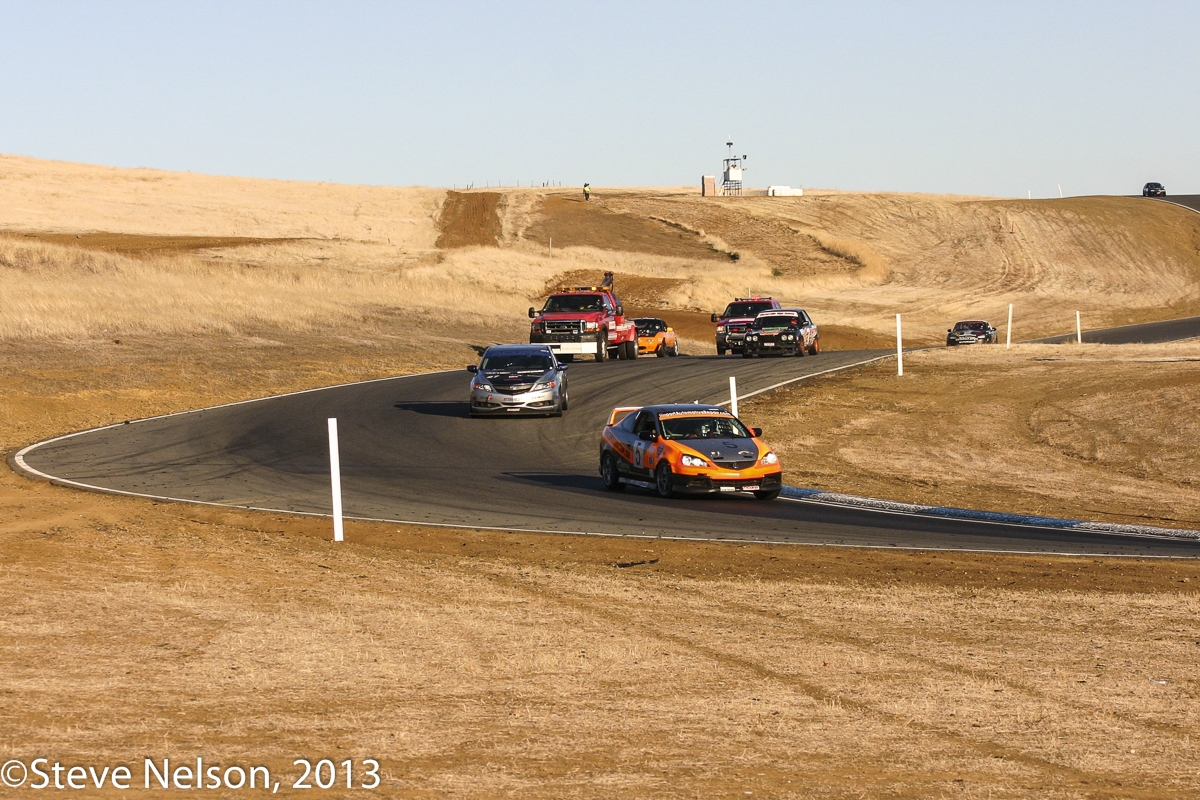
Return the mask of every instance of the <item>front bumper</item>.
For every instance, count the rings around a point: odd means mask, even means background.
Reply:
[[[674,491],[683,494],[703,494],[745,491],[756,491],[769,490],[782,487],[782,472],[778,471],[757,475],[752,474],[757,470],[745,470],[736,477],[715,477],[708,475],[674,474],[672,480]]]
[[[472,390],[470,400],[470,415],[519,415],[523,414],[540,415],[556,413],[559,401],[557,388],[513,395],[494,392],[490,393],[476,389]]]
[[[782,355],[794,355],[805,346],[802,339],[788,341],[758,341],[746,340],[745,345],[745,352],[755,355],[777,354]]]
[[[531,334],[530,344],[543,344],[547,346],[556,354],[595,354],[597,350],[597,341],[595,336],[581,341],[558,341],[554,335]]]

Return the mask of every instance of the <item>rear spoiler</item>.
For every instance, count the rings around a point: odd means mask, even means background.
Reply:
[[[607,426],[613,426],[618,420],[618,416],[623,417],[629,413],[639,410],[642,407],[618,407],[613,409],[608,420]]]

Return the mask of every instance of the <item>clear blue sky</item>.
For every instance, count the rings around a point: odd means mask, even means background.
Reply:
[[[747,184],[1046,197],[1066,195],[1137,193],[1144,182],[1157,179],[1174,193],[1200,193],[1200,3],[1195,0],[1124,2],[873,2],[675,1],[291,2],[68,2],[0,1],[0,153],[68,161],[243,176],[408,186],[560,181],[565,185],[697,185],[702,174],[718,174],[729,136],[747,157]]]

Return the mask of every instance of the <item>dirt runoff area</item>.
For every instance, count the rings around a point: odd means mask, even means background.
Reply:
[[[1009,556],[591,538],[349,523],[346,544],[333,545],[328,521],[83,493],[5,474],[0,480],[1,744],[5,761],[47,758],[64,766],[129,766],[137,791],[90,791],[94,797],[176,797],[187,789],[142,789],[143,761],[268,768],[285,795],[304,771],[296,759],[328,759],[341,773],[325,796],[588,798],[1030,798],[1182,797],[1194,790],[1200,564],[1193,561]],[[900,499],[1175,526],[1195,525],[1196,344],[1155,347],[979,347],[910,356],[901,380],[890,362],[809,382],[749,405],[744,413],[781,445],[791,482]],[[68,430],[307,387],[461,365],[474,360],[471,331],[431,352],[348,329],[306,336],[264,330],[244,336],[4,345],[0,355],[0,433],[6,451]],[[344,789],[346,761],[355,787],[373,785],[368,758],[380,763],[375,789]]]

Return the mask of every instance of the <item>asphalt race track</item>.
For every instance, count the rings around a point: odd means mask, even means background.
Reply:
[[[1200,542],[900,514],[784,499],[765,502],[741,495],[664,500],[635,487],[618,494],[603,490],[597,472],[599,431],[613,407],[661,402],[727,402],[730,376],[737,376],[740,397],[791,380],[889,355],[887,351],[845,351],[804,358],[758,359],[710,356],[571,364],[568,372],[571,408],[562,418],[468,418],[466,369],[340,386],[124,424],[62,437],[27,448],[12,459],[17,468],[70,485],[162,498],[304,513],[331,513],[327,418],[338,418],[344,512],[347,517],[488,528],[786,543],[1124,555],[1200,556]]]
[[[1181,340],[1200,337],[1200,316],[1179,319],[1087,331],[1082,332],[1083,343],[1122,344],[1152,343]],[[1076,342],[1077,334],[1073,332],[1068,334],[1064,334],[1031,341],[1042,343],[1061,343]]]

